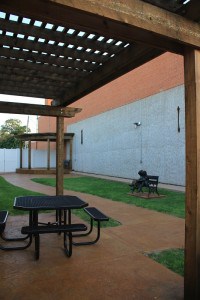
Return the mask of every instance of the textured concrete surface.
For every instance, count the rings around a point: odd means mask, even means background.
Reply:
[[[121,222],[121,226],[110,228],[103,228],[100,241],[96,245],[77,247],[73,247],[73,253],[71,258],[66,257],[63,251],[63,241],[61,236],[50,234],[41,236],[41,253],[39,261],[34,261],[34,245],[24,251],[0,252],[0,262],[1,266],[0,279],[0,300],[33,300],[38,299],[43,300],[68,299],[76,300],[105,299],[127,300],[132,299],[145,300],[155,299],[166,300],[183,299],[183,278],[150,259],[145,254],[152,251],[156,251],[168,248],[184,247],[184,220],[182,219],[130,205],[115,202],[95,196],[80,193],[65,191],[65,194],[77,195],[90,204],[97,207],[113,218]],[[16,185],[32,190],[52,195],[56,194],[54,188],[41,185],[30,181],[31,175],[4,174],[5,179]],[[28,216],[10,216],[6,229],[11,234],[16,234],[16,231],[20,231],[20,227],[28,222]],[[40,214],[41,220],[50,220],[54,219],[54,214]],[[74,220],[78,218],[74,216]]]
[[[185,127],[184,86],[180,85],[171,89],[161,90],[147,97],[137,98],[141,100],[129,103],[88,118],[75,123],[68,126],[68,132],[74,132],[73,145],[73,155],[72,166],[75,171],[93,173],[97,172],[103,175],[116,176],[127,178],[137,178],[139,169],[146,170],[149,175],[158,175],[160,181],[168,184],[185,185]],[[177,107],[180,107],[180,131],[178,131],[178,120]],[[140,122],[142,126],[135,126],[134,123]],[[145,84],[143,90],[147,89]],[[81,132],[83,132],[82,138],[81,140]],[[112,95],[111,99],[115,98]],[[125,98],[123,97],[122,103]]]

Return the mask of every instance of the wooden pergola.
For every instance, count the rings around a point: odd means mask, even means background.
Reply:
[[[31,133],[27,134],[22,134],[17,136],[17,137],[20,141],[20,168],[16,170],[17,173],[34,174],[54,174],[55,172],[54,168],[51,168],[50,160],[51,152],[51,145],[50,147],[51,142],[56,143],[56,133]],[[31,161],[32,146],[31,145],[32,142],[45,142],[47,145],[47,161],[46,168],[32,168]],[[72,166],[71,164],[72,160],[72,143],[74,134],[72,133],[64,133],[64,153],[66,157],[67,144],[69,141],[69,155],[70,159],[69,160],[69,164],[68,169],[64,168],[65,173],[68,173]],[[23,168],[23,146],[24,142],[28,142],[28,168]],[[63,167],[64,167],[64,163],[63,162]]]
[[[83,0],[34,0],[30,1],[22,0],[1,0],[0,5],[0,93],[53,99],[53,106],[48,108],[32,104],[25,109],[24,105],[18,106],[0,102],[0,112],[45,115],[53,115],[57,117],[57,194],[63,194],[62,180],[63,176],[63,137],[64,117],[72,116],[75,110],[69,107],[63,108],[114,79],[160,55],[166,51],[184,55],[186,120],[186,204],[185,257],[185,299],[200,299],[200,117],[200,54],[200,9],[199,0],[192,0],[184,4],[187,0],[148,0],[144,1],[138,0]]]

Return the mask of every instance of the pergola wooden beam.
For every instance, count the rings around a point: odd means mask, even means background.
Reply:
[[[56,133],[51,133],[53,132],[48,133],[49,132],[45,133],[31,133],[21,134],[16,137],[21,141],[45,141],[49,140],[51,142],[56,142]],[[64,141],[68,141],[73,140],[74,133],[64,133]]]
[[[50,74],[55,74],[63,76],[75,77],[79,79],[80,79],[86,76],[87,72],[80,72],[76,70],[71,70],[63,68],[58,68],[54,66],[51,66],[36,64],[31,63],[22,61],[9,60],[5,58],[1,60],[0,61],[0,66],[4,66],[9,67],[23,69],[27,71],[27,75],[30,70],[33,71],[43,72],[45,77],[45,73]]]
[[[72,24],[76,22],[76,25],[92,26],[92,30],[100,28],[102,34],[108,34],[112,35],[117,33],[117,37],[127,40],[133,41],[137,41],[160,48],[173,52],[176,51],[176,44],[183,44],[200,49],[199,38],[200,40],[200,25],[182,17],[150,4],[137,0],[117,1],[110,1],[104,0],[100,1],[96,0],[87,0],[83,1],[71,0],[50,0],[50,2],[65,5],[71,8],[71,13],[67,22]],[[89,13],[94,14],[96,19],[94,21],[94,17],[89,15]],[[169,43],[168,46],[165,44]]]
[[[66,108],[62,108],[45,105],[25,104],[20,103],[6,102],[0,101],[0,113],[8,113],[12,114],[12,113],[16,114],[35,115],[48,116],[61,117],[65,117],[69,118],[74,117],[76,113],[80,112],[83,109],[77,108],[68,107]]]
[[[9,1],[5,0],[1,0],[1,8],[7,12],[11,12],[39,19],[43,21],[61,24],[69,28],[77,28],[80,30],[86,30],[86,32],[97,32],[105,36],[114,37],[131,42],[136,41],[148,44],[148,45],[168,51],[180,53],[181,49],[180,44],[198,48],[200,48],[199,40],[200,38],[200,25],[191,21],[160,8],[138,0],[127,0],[124,4],[124,1],[88,0],[83,1],[71,0],[53,0],[45,1],[37,0],[29,2],[25,0],[15,0]]]
[[[186,45],[196,46],[199,41],[199,25],[191,21],[144,2],[136,0],[123,2],[85,0],[87,1],[51,0],[47,1],[35,0],[28,4],[23,0],[14,0],[9,2],[2,0],[0,6],[5,11],[32,18],[32,22],[28,25],[18,22],[11,21],[5,18],[1,20],[1,26],[5,34],[6,28],[15,34],[19,31],[27,37],[23,40],[2,35],[1,45],[7,45],[1,49],[0,69],[15,69],[14,77],[1,81],[0,92],[19,95],[50,98],[55,99],[54,105],[63,106],[70,104],[80,98],[131,70],[156,57],[167,50],[182,54]],[[86,46],[83,51],[63,47],[63,55],[61,55],[61,48],[54,45],[48,45],[48,39],[53,39],[67,43],[71,42],[76,45]],[[62,87],[51,84],[51,80],[46,80],[47,87],[36,79],[43,73],[43,77],[50,76],[68,80],[67,84],[61,83]],[[101,34],[110,38],[123,41],[122,45],[118,46],[95,40],[95,34]],[[33,26],[33,19],[45,22],[52,22],[55,26],[55,31]],[[35,82],[19,78],[18,72],[25,74],[34,73]],[[47,40],[44,44],[27,40],[28,35],[33,35],[37,40],[40,36]],[[109,55],[95,54],[95,49],[107,50]],[[56,31],[56,24],[63,25],[65,29],[62,33]],[[77,29],[76,34],[70,36],[67,32],[67,28]],[[78,36],[79,30],[86,30],[84,39]],[[86,34],[94,32],[94,38],[88,39]],[[123,47],[127,42],[131,42],[127,49]],[[86,48],[91,46],[91,53],[87,53]],[[149,44],[147,45],[133,43],[136,41]],[[67,59],[68,54],[73,56],[71,61]],[[27,46],[28,52],[22,51]],[[21,50],[14,50],[17,46]],[[104,65],[99,65],[101,60]],[[90,63],[94,58],[94,64]],[[42,54],[46,51],[48,55]],[[15,56],[15,59],[8,59]],[[189,15],[192,14],[190,9]]]
[[[12,37],[6,36],[1,36],[0,43],[0,45],[6,45],[10,47],[21,48],[27,48],[25,49],[41,52],[53,53],[58,56],[62,56],[71,57],[75,59],[80,59],[99,63],[103,62],[107,60],[107,56],[102,56],[98,54],[93,54],[85,52],[81,52],[77,50],[66,48],[61,47],[59,48],[54,45],[46,44],[42,43],[38,44],[39,43],[33,43],[32,41],[26,40],[26,41],[18,39],[13,39]],[[105,51],[107,50],[106,48]]]
[[[87,48],[92,48],[96,50],[103,51],[110,51],[113,53],[117,53],[122,46],[121,47],[110,44],[102,43],[98,41],[91,41],[88,39],[84,39],[78,36],[76,36],[70,35],[65,32],[50,31],[49,29],[42,28],[38,28],[34,26],[23,24],[19,24],[13,21],[13,22],[6,20],[1,20],[1,29],[5,31],[9,31],[14,33],[16,34],[19,32],[27,36],[29,35],[31,30],[32,37],[33,36],[38,39],[41,38],[47,40],[49,39],[49,34],[51,34],[51,39],[58,43],[62,42],[67,44],[71,43],[77,47],[81,46]]]
[[[17,59],[19,59],[35,61],[43,63],[43,64],[48,63],[53,65],[54,64],[58,66],[62,66],[66,68],[71,67],[79,68],[79,70],[83,69],[87,69],[89,71],[96,69],[96,67],[95,65],[88,62],[83,62],[75,61],[75,63],[69,60],[64,59],[64,57],[62,58],[54,56],[50,57],[45,56],[47,55],[31,53],[23,51],[18,51],[10,49],[0,48],[0,56],[7,57],[14,57]]]
[[[118,55],[111,60],[105,63],[103,67],[99,67],[98,71],[95,75],[91,74],[86,78],[79,82],[73,87],[71,87],[64,95],[63,93],[62,99],[55,99],[52,104],[65,106],[70,104],[107,83],[130,71],[135,68],[156,57],[162,54],[164,52],[158,49],[153,49],[147,46],[142,46],[142,49],[140,45],[135,45],[127,47],[120,56],[120,60]],[[129,60],[126,58],[129,57]]]
[[[63,83],[65,86],[71,85],[75,80],[73,77],[67,78],[66,76],[62,76],[55,73],[54,74],[50,74],[39,72],[29,70],[28,74],[27,76],[27,71],[24,69],[14,68],[15,75],[14,73],[13,75],[13,69],[12,69],[9,67],[4,66],[0,66],[0,79],[9,79],[13,81],[14,82],[18,80],[20,80],[20,78],[23,78],[23,80],[28,81],[30,80],[31,82],[35,80],[39,80],[43,82],[46,81],[50,82],[55,85]]]

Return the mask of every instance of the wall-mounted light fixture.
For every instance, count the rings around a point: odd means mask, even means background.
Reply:
[[[136,122],[134,123],[135,127],[136,128],[140,126],[141,126],[141,122]]]

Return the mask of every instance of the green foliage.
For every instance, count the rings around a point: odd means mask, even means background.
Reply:
[[[81,192],[95,195],[115,201],[123,202],[129,204],[131,204],[164,213],[173,215],[181,218],[185,218],[185,193],[161,189],[158,189],[160,193],[166,197],[160,198],[148,199],[144,199],[129,195],[130,191],[130,187],[127,183],[119,182],[108,180],[90,177],[78,177],[76,178],[64,178],[64,188],[69,190]],[[36,178],[32,180],[42,184],[53,186],[55,187],[56,183],[54,178]]]
[[[27,130],[26,126],[22,126],[22,124],[20,120],[16,119],[9,119],[5,121],[4,125],[1,126],[0,133],[0,148],[12,149],[19,148],[20,144],[20,142],[17,138],[17,135],[22,134],[24,134]],[[28,132],[30,132],[30,129],[28,129]]]
[[[18,187],[13,185],[9,183],[2,177],[0,177],[0,210],[8,210],[10,215],[15,215],[26,214],[27,212],[15,209],[13,209],[13,205],[15,197],[19,196],[36,195],[41,195],[41,194]]]
[[[169,269],[183,276],[184,274],[184,249],[168,249],[170,250],[165,250],[160,252],[152,253],[148,254],[149,257],[161,264],[165,266]]]
[[[15,137],[14,136],[10,136],[10,137],[5,138],[1,140],[0,141],[0,148],[3,149],[14,149],[19,148],[19,140]]]

